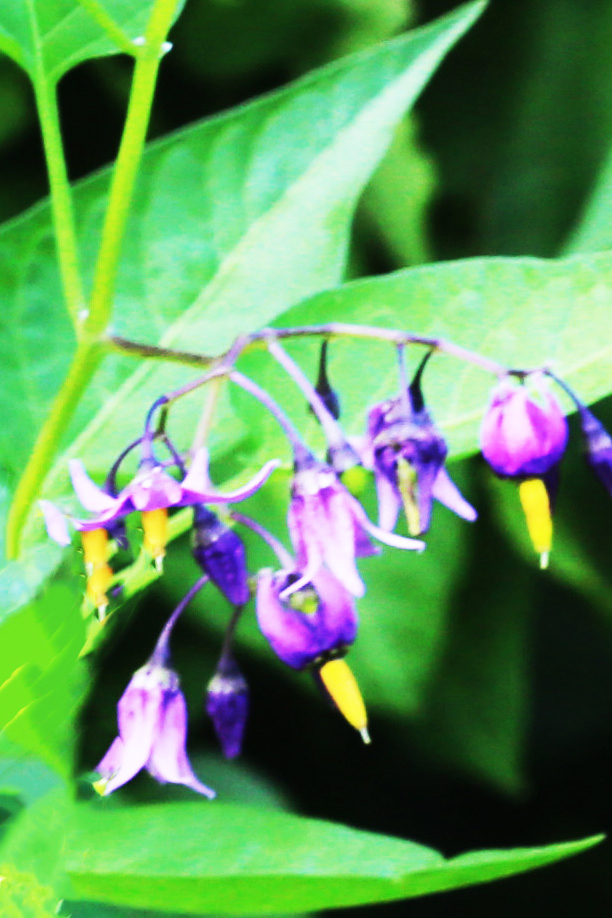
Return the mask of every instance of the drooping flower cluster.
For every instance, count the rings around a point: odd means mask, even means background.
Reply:
[[[426,548],[420,538],[431,528],[434,499],[465,520],[476,521],[476,512],[459,491],[446,470],[447,444],[426,406],[421,383],[427,363],[442,345],[424,341],[429,350],[408,384],[403,340],[393,339],[399,358],[399,390],[368,409],[364,439],[349,441],[339,423],[340,402],[327,373],[328,340],[323,340],[317,382],[313,385],[271,332],[260,334],[269,351],[303,393],[327,440],[327,457],[316,455],[268,392],[237,371],[233,362],[154,402],[146,416],[143,433],[118,456],[102,486],[95,485],[78,459],[70,460],[69,469],[75,493],[90,516],[79,519],[49,501],[40,501],[49,536],[62,545],[71,543],[71,528],[81,534],[87,580],[86,600],[103,623],[123,574],[112,569],[111,544],[127,549],[126,518],[139,512],[143,534],[142,550],[161,574],[167,544],[169,515],[179,508],[193,508],[192,555],[203,576],[192,586],[167,623],[148,662],[136,672],[118,703],[118,734],[98,766],[100,794],[113,792],[145,768],[158,781],[184,784],[208,797],[215,796],[194,774],[186,754],[187,712],[177,674],[169,666],[169,638],[179,615],[205,583],[210,582],[233,607],[215,672],[207,684],[205,706],[226,758],[235,758],[241,751],[250,702],[248,685],[234,655],[234,634],[245,608],[254,594],[258,626],[276,655],[293,670],[308,671],[346,720],[369,742],[367,714],[358,685],[345,659],[358,634],[357,600],[367,589],[358,570],[358,559],[380,553],[379,544],[419,552]],[[560,462],[568,441],[567,419],[549,387],[552,380],[576,403],[589,461],[608,490],[612,490],[612,438],[564,382],[549,372],[507,372],[483,358],[479,362],[499,376],[481,427],[482,455],[497,475],[517,482],[532,542],[545,567],[552,544],[552,512]],[[198,385],[223,376],[257,398],[281,425],[293,452],[293,467],[286,522],[293,555],[262,524],[231,507],[259,490],[281,462],[269,459],[246,485],[231,491],[218,490],[210,480],[207,449],[197,443],[192,451],[180,452],[166,433],[167,406]],[[378,526],[344,483],[356,467],[372,472],[378,499]],[[234,526],[244,526],[264,540],[275,557],[274,566],[251,572],[247,551]],[[134,477],[120,490],[116,484],[125,460],[137,449],[140,455]],[[394,532],[403,508],[408,536]],[[460,355],[478,365],[478,357],[462,350]],[[162,444],[168,457],[158,458]]]

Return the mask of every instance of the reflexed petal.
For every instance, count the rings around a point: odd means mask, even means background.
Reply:
[[[68,464],[71,480],[75,492],[80,502],[85,509],[93,513],[101,513],[115,509],[118,500],[112,497],[96,485],[88,475],[82,462],[77,459],[71,459]]]
[[[44,517],[45,524],[49,537],[60,545],[65,546],[69,545],[71,541],[66,515],[50,501],[44,500],[40,500],[39,505]]]
[[[186,476],[182,483],[183,491],[199,495],[209,494],[215,491],[209,476],[209,456],[207,448],[199,448],[195,454],[192,461]],[[199,500],[193,502],[205,502],[201,496]]]
[[[226,503],[242,501],[253,495],[268,479],[272,473],[281,463],[279,459],[275,459],[267,462],[257,474],[244,485],[232,491],[222,493],[215,491],[206,495],[198,496],[197,499],[203,502],[212,503]],[[189,498],[186,502],[190,503],[195,502],[189,495],[185,495]],[[183,483],[184,491],[186,489]]]
[[[420,540],[400,536],[394,533],[384,531],[374,524],[366,517],[364,521],[364,527],[368,533],[379,541],[390,546],[406,550],[414,550],[421,551],[426,548],[426,543]]]
[[[396,487],[392,485],[387,476],[382,473],[375,470],[375,479],[378,502],[379,520],[378,524],[380,528],[386,531],[393,531],[396,525],[401,503]]]
[[[110,777],[119,771],[123,759],[124,751],[124,744],[120,737],[116,737],[113,741],[107,752],[99,764],[95,768],[96,771],[105,777]]]
[[[195,775],[188,760],[186,749],[187,715],[185,700],[180,689],[168,689],[160,713],[159,727],[149,759],[146,766],[151,775],[162,783],[171,782],[185,785],[210,798],[215,798],[215,792],[201,783]]]
[[[441,469],[434,483],[433,490],[433,497],[459,516],[468,521],[472,522],[477,519],[477,512],[463,497],[444,469]]]

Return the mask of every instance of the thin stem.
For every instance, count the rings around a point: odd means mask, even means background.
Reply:
[[[67,305],[78,332],[78,345],[71,367],[40,432],[16,491],[7,522],[7,557],[17,557],[21,534],[29,511],[47,474],[60,438],[104,355],[99,339],[110,321],[117,265],[146,134],[162,49],[178,0],[156,0],[146,30],[144,44],[136,62],[129,105],[118,158],[114,171],[89,310],[81,323],[82,296],[71,198],[62,146],[55,94],[47,82],[40,62],[36,92],[49,171],[54,219],[60,267]]]
[[[40,123],[49,181],[54,230],[60,273],[65,304],[74,326],[77,328],[85,305],[80,272],[77,240],[72,198],[63,146],[55,85],[50,84],[41,64],[37,69],[37,78],[34,82],[36,106]]]
[[[385,341],[395,344],[414,344],[431,348],[472,364],[496,376],[503,376],[513,373],[521,374],[527,371],[516,371],[444,339],[428,337],[397,330],[380,328],[373,326],[361,326],[348,323],[329,323],[324,325],[304,326],[292,329],[265,329],[250,336],[251,341],[299,337],[322,336],[329,338],[346,337]]]
[[[94,345],[80,344],[66,379],[60,390],[40,431],[35,446],[17,486],[8,516],[7,525],[7,543],[6,552],[9,559],[15,558],[18,554],[21,534],[26,518],[46,476],[60,437],[73,415],[87,385],[101,361],[103,351]]]
[[[156,644],[152,655],[149,661],[154,665],[165,666],[169,657],[169,650],[168,645],[172,630],[177,620],[189,603],[208,581],[209,577],[205,574],[194,584],[176,608],[165,625]]]
[[[230,518],[250,529],[260,537],[272,550],[276,555],[284,569],[291,570],[295,569],[295,563],[291,556],[279,540],[274,536],[264,527],[251,518],[233,510],[230,514]]]
[[[119,469],[124,460],[129,454],[131,452],[142,443],[142,436],[133,441],[120,453],[110,469],[106,478],[104,489],[113,496],[117,495],[116,478]]]
[[[223,382],[222,377],[218,377],[211,381],[208,393],[206,393],[204,406],[199,419],[191,449],[192,456],[205,445],[212,426],[219,397]]]
[[[302,370],[281,346],[278,342],[271,339],[268,343],[268,349],[277,362],[282,366],[302,391],[310,404],[322,427],[328,442],[332,445],[338,447],[345,445],[345,436],[340,426],[328,410],[324,402]]]
[[[98,23],[101,27],[115,43],[120,50],[133,57],[137,56],[137,48],[130,38],[101,5],[97,0],[77,0],[80,4]]]
[[[311,454],[297,430],[287,416],[273,398],[253,381],[239,372],[234,370],[228,374],[231,381],[235,383],[255,397],[270,412],[284,432],[291,444],[295,454],[300,457],[309,458]]]
[[[111,318],[118,263],[132,202],[135,183],[144,147],[162,50],[177,4],[177,0],[156,0],[145,33],[144,42],[136,61],[127,115],[117,160],[115,164],[94,279],[86,330],[91,336],[98,336],[105,331]]]
[[[104,343],[114,350],[131,356],[147,358],[161,359],[189,366],[205,367],[217,362],[215,358],[188,352],[178,351],[174,349],[139,343],[116,335],[108,335],[103,338]]]
[[[407,375],[405,348],[405,343],[397,344],[398,371],[399,373],[399,386],[400,398],[402,402],[404,413],[408,418],[411,414],[411,409],[409,393],[409,385]]]
[[[474,365],[486,372],[499,377],[508,375],[525,376],[542,368],[517,369],[506,366],[444,339],[417,335],[402,331],[371,326],[361,326],[348,323],[327,323],[329,324],[304,326],[293,328],[269,328],[247,335],[239,336],[228,351],[221,356],[198,355],[173,349],[152,347],[112,335],[104,340],[117,350],[141,356],[165,359],[189,365],[203,366],[222,361],[225,366],[232,366],[241,354],[264,342],[303,337],[323,337],[329,339],[345,337],[380,341],[398,345],[414,345],[426,347]]]
[[[576,406],[579,411],[584,412],[585,406],[565,381],[558,377],[554,372],[547,368],[544,372],[548,376],[565,392]]]
[[[229,662],[232,658],[231,653],[236,628],[243,612],[244,606],[236,606],[226,629],[219,659],[218,669],[222,669],[225,662]]]

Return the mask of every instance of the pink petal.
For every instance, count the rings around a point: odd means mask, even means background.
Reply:
[[[66,515],[52,503],[46,500],[40,500],[39,505],[44,517],[45,524],[49,537],[60,545],[65,546],[69,545],[71,541]]]
[[[187,474],[182,483],[183,492],[188,491],[197,494],[211,493],[214,489],[208,473],[209,465],[209,459],[208,450],[203,447],[198,449],[194,456]]]
[[[94,484],[80,459],[71,459],[68,464],[73,487],[82,506],[89,511],[95,513],[101,513],[115,508],[116,500]]]
[[[396,524],[401,502],[396,490],[386,476],[379,472],[375,472],[375,479],[378,501],[379,521],[378,525],[382,529],[389,532],[393,530]]]
[[[426,548],[426,543],[420,540],[413,539],[400,536],[394,533],[386,532],[374,524],[366,517],[363,524],[368,533],[378,540],[390,546],[406,550],[414,550],[421,551]]]
[[[477,512],[463,497],[444,469],[441,469],[437,476],[433,486],[432,493],[435,499],[442,503],[459,516],[471,522],[477,520]]]
[[[181,691],[177,689],[173,693],[168,692],[164,703],[158,732],[147,765],[147,769],[153,777],[163,783],[167,782],[183,784],[211,799],[216,796],[214,791],[201,783],[193,772],[186,753],[187,714],[185,701]]]

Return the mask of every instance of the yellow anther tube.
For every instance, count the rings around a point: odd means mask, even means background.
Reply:
[[[108,555],[108,532],[102,528],[81,532],[87,581],[86,596],[98,611],[101,620],[103,618],[108,604],[107,590],[112,580],[113,572],[107,561]]]
[[[519,486],[519,493],[521,502],[526,519],[529,534],[535,550],[540,556],[540,568],[545,569],[548,565],[549,555],[552,545],[553,528],[552,515],[549,496],[543,480],[538,478],[524,480]]]
[[[168,537],[168,517],[166,507],[148,511],[143,511],[141,515],[144,534],[144,547],[154,560],[157,568],[161,569]]]
[[[370,739],[367,728],[367,715],[365,707],[356,679],[344,659],[334,659],[324,664],[319,671],[323,684],[341,713],[352,726],[359,731],[365,743],[369,743]]]
[[[421,534],[421,526],[420,513],[418,503],[418,482],[416,472],[413,466],[406,460],[400,456],[397,461],[397,467],[398,485],[402,500],[406,517],[408,530],[409,534],[414,537]]]

